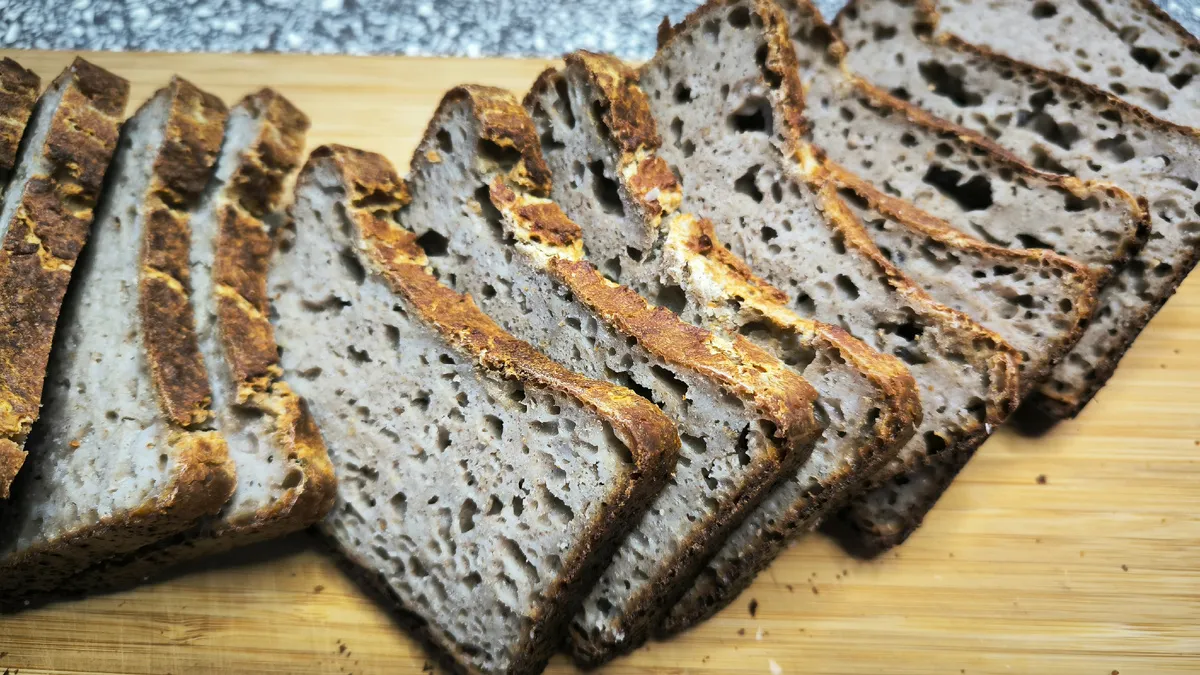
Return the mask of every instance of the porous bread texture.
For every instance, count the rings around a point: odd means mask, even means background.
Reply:
[[[908,488],[906,474],[926,465],[959,466],[1011,411],[1018,392],[1018,355],[1011,345],[959,312],[935,302],[883,256],[838,195],[828,168],[800,136],[803,126],[798,71],[781,12],[772,2],[710,2],[674,29],[667,30],[657,55],[641,69],[641,83],[660,128],[668,130],[660,155],[680,172],[685,208],[712,219],[718,235],[761,276],[790,295],[793,309],[802,316],[838,325],[881,352],[897,356],[908,366],[921,392],[924,417],[916,435],[878,478],[877,489],[895,499]],[[866,498],[855,498],[849,508],[868,548],[898,543],[920,523],[924,510],[882,513],[868,508]]]
[[[66,301],[49,368],[42,419],[31,445],[30,464],[14,486],[14,498],[0,517],[0,593],[6,604],[55,590],[74,573],[109,556],[121,555],[187,528],[203,516],[216,513],[234,489],[235,473],[222,437],[210,429],[208,380],[197,346],[188,294],[188,207],[195,202],[206,183],[219,147],[226,108],[217,100],[177,77],[125,124],[90,241],[81,258],[79,274]]]
[[[270,320],[265,276],[273,246],[265,220],[278,214],[287,183],[301,163],[308,119],[284,97],[268,88],[246,97],[230,111],[215,172],[191,218],[190,265],[193,307],[199,343],[208,371],[215,425],[226,441],[238,477],[236,490],[217,516],[171,538],[93,568],[69,581],[70,588],[92,590],[141,581],[180,562],[293,532],[316,522],[331,508],[337,484],[320,433],[302,401],[282,379]]]
[[[941,30],[1044,69],[1056,71],[1119,96],[1165,120],[1191,127],[1200,126],[1200,53],[1200,42],[1151,0],[1009,0],[985,2],[981,0],[941,0],[935,3],[941,15]]]
[[[1165,123],[1106,93],[1072,79],[993,54],[937,31],[913,6],[882,0],[851,5],[839,18],[838,26],[850,47],[849,65],[884,87],[903,93],[915,104],[979,132],[1035,166],[1085,179],[1107,180],[1141,197],[1150,217],[1150,235],[1145,245],[1101,292],[1094,317],[1074,350],[1060,363],[1033,403],[1046,414],[1060,418],[1076,415],[1112,375],[1127,348],[1195,265],[1200,235],[1200,192],[1200,135],[1196,130]],[[1075,258],[1079,252],[1067,248],[1059,252]]]
[[[33,115],[16,160],[16,171],[6,188],[0,208],[0,442],[0,498],[8,497],[10,485],[27,457],[23,446],[38,415],[47,363],[61,303],[78,256],[86,239],[103,179],[114,150],[128,95],[128,82],[81,59],[77,59],[49,86]]]
[[[834,35],[815,7],[806,0],[783,0],[784,8],[805,87],[805,114],[812,142],[823,150],[828,157],[889,196],[902,199],[964,233],[991,244],[1012,249],[1046,249],[1073,252],[1073,259],[1088,265],[1102,283],[1144,242],[1145,214],[1133,197],[1111,184],[1095,184],[1072,177],[1038,172],[983,136],[928,114],[878,88],[843,66],[845,47]]]
[[[560,642],[565,626],[616,544],[668,478],[678,453],[679,439],[672,424],[656,407],[625,389],[574,374],[504,332],[477,309],[472,300],[440,285],[427,269],[424,254],[395,217],[407,199],[404,185],[383,157],[338,147],[316,149],[298,180],[291,222],[281,233],[279,252],[269,274],[282,365],[311,406],[328,442],[340,485],[337,504],[321,526],[324,533],[358,568],[358,574],[401,604],[421,637],[448,653],[462,672],[538,673]]]
[[[16,162],[20,142],[35,105],[40,88],[40,78],[34,73],[24,68],[11,58],[3,57],[0,61],[0,190],[4,187]]]
[[[532,122],[510,93],[475,87],[453,90],[443,100],[415,154],[411,183],[413,202],[404,212],[405,223],[421,236],[435,273],[446,283],[477,298],[484,311],[517,336],[590,377],[621,383],[657,403],[678,426],[684,449],[674,477],[618,551],[570,626],[573,655],[582,663],[595,664],[638,646],[728,533],[784,477],[806,459],[821,429],[813,413],[816,391],[794,371],[742,336],[728,339],[683,322],[668,309],[653,307],[634,291],[605,278],[583,258],[580,228],[549,199],[550,179]]]
[[[567,55],[564,69],[545,71],[524,102],[538,130],[544,157],[555,179],[550,195],[571,219],[583,225],[584,250],[611,278],[668,307],[689,322],[728,336],[743,334],[801,373],[817,390],[827,429],[805,465],[783,482],[731,534],[688,591],[673,607],[657,633],[675,632],[709,616],[731,601],[794,537],[806,531],[856,489],[911,437],[920,418],[919,400],[912,377],[898,359],[876,352],[838,328],[801,318],[786,306],[786,296],[758,278],[718,241],[710,223],[678,210],[682,195],[669,166],[655,154],[662,142],[633,70],[612,57],[582,51]]]

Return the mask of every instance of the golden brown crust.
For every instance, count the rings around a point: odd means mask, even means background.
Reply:
[[[15,163],[19,144],[39,93],[40,79],[37,75],[21,67],[17,62],[5,57],[0,60],[0,178],[5,178]]]
[[[680,441],[674,424],[653,404],[621,387],[605,382],[592,380],[565,369],[528,344],[509,335],[478,309],[472,300],[442,285],[425,269],[426,259],[413,234],[396,223],[396,216],[409,200],[406,186],[383,156],[338,146],[324,146],[313,151],[299,182],[314,168],[324,163],[338,172],[347,191],[348,215],[358,230],[366,261],[426,324],[434,328],[449,345],[472,358],[479,367],[501,377],[558,392],[576,400],[606,421],[629,450],[635,467],[627,481],[613,487],[613,498],[597,511],[586,540],[575,547],[553,586],[545,594],[537,618],[539,635],[527,629],[511,652],[517,656],[510,672],[538,672],[558,644],[546,635],[559,635],[617,543],[668,478],[678,456]],[[469,661],[459,648],[422,622],[415,627],[421,637],[458,658],[460,667]],[[352,560],[358,559],[353,551],[341,551]]]
[[[186,428],[205,422],[212,416],[209,407],[212,395],[204,362],[200,352],[190,296],[190,235],[188,207],[198,198],[206,183],[220,148],[226,109],[218,99],[177,76],[168,87],[169,109],[163,146],[156,159],[143,205],[144,221],[139,299],[144,349],[163,411],[173,423]]]
[[[20,200],[0,247],[0,438],[4,449],[0,456],[0,497],[7,496],[10,481],[2,479],[16,474],[25,456],[21,448],[38,413],[44,376],[59,309],[76,260],[86,240],[107,165],[114,151],[128,90],[128,82],[77,58],[50,87],[63,93],[41,148],[30,150],[30,162],[38,158],[47,163],[47,173],[32,175],[20,194],[9,194],[9,199]]]

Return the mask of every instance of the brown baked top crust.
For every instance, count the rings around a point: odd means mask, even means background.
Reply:
[[[336,494],[336,479],[324,441],[303,400],[283,380],[273,328],[269,320],[267,277],[273,245],[264,217],[280,209],[288,180],[300,165],[310,120],[281,94],[266,88],[244,98],[237,107],[259,122],[257,135],[235,159],[236,164],[216,199],[213,216],[217,221],[211,288],[204,291],[214,293],[221,350],[237,393],[235,403],[256,408],[273,418],[272,438],[289,462],[297,464],[302,479],[271,503],[248,517],[216,524],[214,535],[259,536],[274,529],[291,530],[315,522],[332,507]]]
[[[7,497],[10,482],[24,461],[23,443],[38,414],[44,376],[58,314],[76,260],[86,240],[106,169],[116,147],[119,129],[129,89],[127,81],[77,58],[50,86],[63,92],[41,148],[30,148],[29,162],[40,156],[48,165],[49,172],[31,176],[21,194],[7,194],[8,199],[20,200],[0,247],[0,497]]]
[[[6,57],[0,60],[0,176],[5,176],[14,166],[20,141],[37,99],[40,86],[40,77]]]
[[[147,360],[164,414],[174,423],[186,429],[210,420],[211,391],[196,332],[190,293],[190,233],[188,208],[198,199],[210,175],[220,148],[227,111],[222,101],[176,76],[168,86],[169,108],[163,144],[155,162],[142,207],[145,219],[142,245],[139,304]]]

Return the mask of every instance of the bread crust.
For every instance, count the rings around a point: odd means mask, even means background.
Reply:
[[[20,194],[7,194],[8,199],[20,201],[0,246],[0,499],[8,496],[10,484],[25,460],[24,443],[39,410],[44,376],[59,311],[76,260],[86,240],[107,165],[115,149],[128,92],[128,82],[81,59],[76,59],[50,86],[64,90],[42,147],[35,151],[49,164],[49,173],[32,176]],[[19,78],[28,86],[28,78]]]
[[[685,594],[655,631],[660,636],[670,635],[697,623],[725,605],[782,551],[793,535],[802,531],[857,486],[860,481],[886,464],[912,435],[922,415],[915,381],[899,360],[875,351],[840,328],[802,318],[787,308],[787,295],[754,275],[745,262],[719,243],[711,221],[677,212],[682,200],[681,188],[669,166],[656,152],[662,141],[645,95],[638,86],[636,71],[611,56],[579,50],[565,56],[565,70],[547,69],[538,79],[525,101],[526,109],[556,85],[561,72],[573,71],[582,74],[600,95],[602,124],[620,156],[616,170],[629,198],[635,201],[648,231],[655,232],[667,227],[665,248],[676,252],[692,266],[702,266],[705,277],[717,284],[725,294],[778,332],[800,335],[805,344],[817,342],[860,371],[879,393],[880,412],[874,424],[874,438],[856,450],[857,459],[823,482],[819,490],[775,516],[774,525],[761,534],[756,546],[743,550],[736,566],[723,572],[722,584],[697,601]]]
[[[771,90],[777,117],[784,120],[785,155],[789,157],[794,180],[808,184],[813,188],[820,208],[833,228],[840,233],[847,247],[853,247],[882,270],[890,286],[907,301],[924,308],[928,315],[942,324],[954,327],[971,348],[966,352],[987,353],[979,365],[988,373],[989,389],[982,418],[964,426],[955,438],[945,439],[947,446],[939,455],[958,458],[964,463],[991,432],[1013,412],[1020,397],[1019,352],[998,335],[980,325],[965,314],[936,302],[899,270],[878,250],[861,224],[837,194],[838,185],[837,174],[823,155],[806,142],[806,127],[803,115],[804,101],[798,61],[791,45],[786,19],[780,7],[771,0],[752,0],[753,11],[763,26],[760,30],[766,40],[766,50],[759,62],[760,76]],[[659,30],[660,49],[685,31],[707,19],[707,15],[724,7],[735,0],[710,0],[675,27],[665,26]],[[903,473],[942,459],[935,460],[924,455],[916,455],[900,465],[892,462],[876,479],[876,486],[902,478]],[[907,534],[919,526],[927,508],[912,511],[904,528]],[[866,520],[857,518],[858,535],[868,541],[875,538]],[[863,502],[859,499],[851,503],[848,513]]]
[[[198,395],[201,385],[207,391],[207,375],[197,347],[186,282],[189,250],[187,205],[199,196],[219,148],[224,119],[224,105],[180,78],[174,78],[165,94],[170,103],[164,143],[156,160],[142,207],[145,220],[139,263],[142,346],[153,377],[160,411],[170,426],[166,442],[174,449],[177,469],[156,497],[8,557],[0,565],[0,609],[14,609],[27,598],[61,591],[63,582],[87,564],[178,532],[202,517],[216,513],[231,495],[237,479],[222,435],[201,428],[209,416],[206,398]],[[90,65],[80,69],[78,60],[67,72],[92,72],[87,90],[96,92],[114,119],[123,112],[125,82]],[[109,158],[105,157],[94,178],[97,191]],[[116,148],[116,129],[114,123],[109,148]],[[98,90],[104,86],[115,88],[123,95]],[[166,156],[178,159],[169,167],[163,166]],[[182,361],[186,354],[194,354],[194,363]],[[179,350],[163,358],[163,350]]]
[[[655,405],[616,385],[583,377],[559,365],[528,344],[509,335],[478,309],[473,300],[444,286],[426,270],[427,260],[414,234],[397,224],[397,216],[409,199],[407,187],[384,157],[340,146],[324,146],[312,152],[299,184],[316,165],[325,164],[337,170],[347,191],[347,217],[356,229],[364,261],[429,325],[453,348],[471,357],[478,367],[502,377],[569,396],[604,419],[630,451],[635,469],[624,483],[614,486],[613,497],[596,513],[587,540],[575,548],[554,585],[543,595],[542,606],[535,611],[536,622],[525,629],[510,671],[516,673],[538,672],[557,646],[558,637],[626,530],[665,483],[678,457],[680,442],[675,426]],[[459,669],[467,671],[468,657],[423,621],[409,622],[421,638],[453,656]],[[342,551],[350,560],[357,559],[353,551]]]
[[[0,188],[6,183],[8,174],[14,166],[20,141],[37,99],[40,86],[40,78],[32,72],[25,69],[12,59],[5,57],[0,60]]]

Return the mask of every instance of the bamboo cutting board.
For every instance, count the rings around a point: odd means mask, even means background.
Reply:
[[[1045,673],[1117,675],[1200,672],[1200,462],[1200,276],[1185,284],[1126,356],[1116,377],[1080,417],[1035,440],[1003,430],[985,445],[916,535],[904,546],[871,563],[852,560],[819,535],[807,538],[776,562],[740,599],[719,616],[671,642],[651,644],[609,666],[612,672],[883,673]],[[359,592],[309,534],[210,560],[142,588],[0,618],[0,668],[5,673],[290,673],[359,674],[421,672],[432,662],[392,621],[387,611]],[[276,86],[313,118],[312,144],[334,141],[383,152],[403,167],[443,91],[466,81],[498,85],[524,92],[546,61],[222,55],[96,54],[87,57],[133,81],[131,111],[176,72],[231,102],[260,85]],[[70,61],[67,54],[8,53],[49,80]],[[558,656],[550,671],[570,672],[569,662]]]

